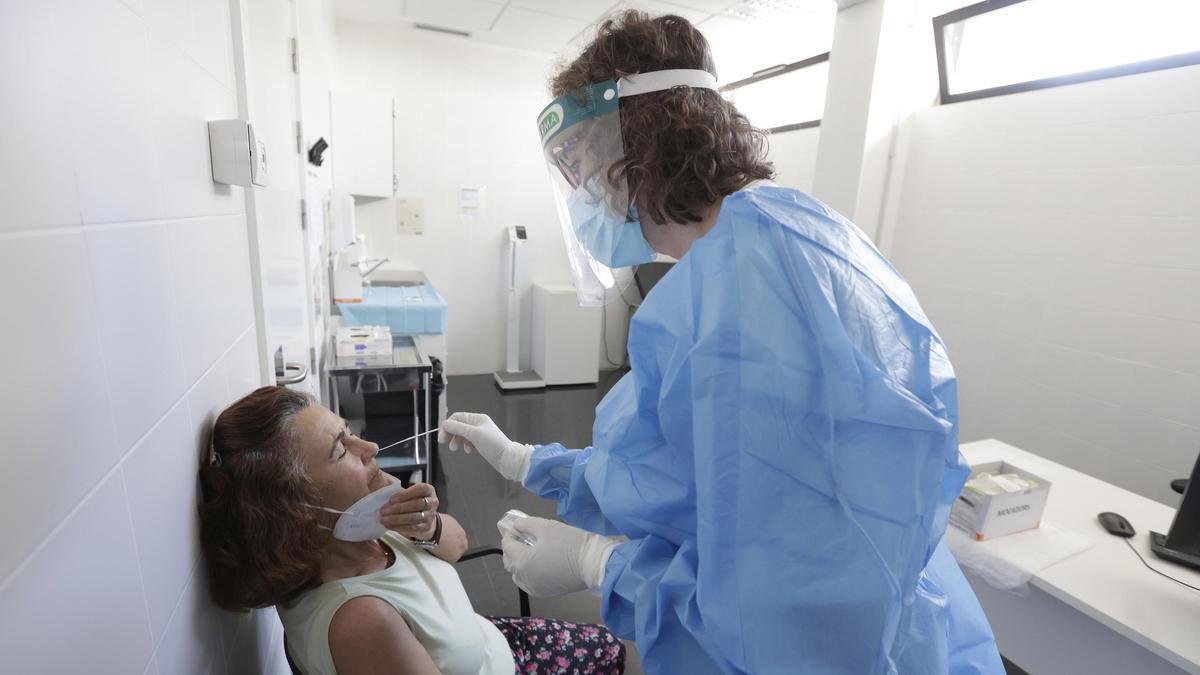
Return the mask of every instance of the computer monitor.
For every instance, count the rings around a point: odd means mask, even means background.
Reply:
[[[1183,493],[1183,499],[1166,536],[1155,532],[1150,533],[1152,551],[1161,558],[1200,570],[1200,456],[1195,465]]]
[[[640,295],[643,300],[653,287],[672,267],[675,263],[665,262],[653,262],[640,265],[636,269],[634,275],[634,279]]]

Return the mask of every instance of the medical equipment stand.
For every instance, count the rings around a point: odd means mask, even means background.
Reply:
[[[508,249],[507,282],[508,297],[507,316],[507,350],[505,371],[494,372],[495,383],[503,390],[537,389],[546,387],[544,380],[535,371],[520,371],[519,366],[520,332],[520,301],[517,287],[519,250],[527,239],[525,226],[512,225],[508,226]]]
[[[393,334],[393,353],[379,356],[336,356],[334,337],[330,335],[325,370],[329,379],[330,407],[336,414],[343,415],[337,378],[349,378],[351,385],[349,391],[356,394],[364,393],[363,382],[374,382],[380,392],[410,392],[412,397],[412,417],[410,427],[403,430],[388,428],[384,436],[371,435],[368,439],[383,446],[404,438],[396,452],[383,454],[376,461],[390,474],[408,474],[410,480],[417,480],[418,473],[426,482],[434,483],[438,479],[439,468],[436,439],[432,432],[437,426],[433,413],[431,397],[435,395],[432,380],[434,368],[432,361],[423,353],[413,336]]]

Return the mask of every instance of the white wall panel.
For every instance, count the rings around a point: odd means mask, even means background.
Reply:
[[[811,192],[813,183],[820,128],[816,127],[773,134],[769,137],[768,160],[774,163],[776,171],[775,182],[786,187],[791,187],[806,192]]]
[[[105,365],[83,237],[77,230],[0,238],[0,287],[8,289],[6,314],[16,319],[0,332],[0,350],[9,355],[0,389],[0,425],[8,435],[0,447],[0,528],[6,539],[0,550],[0,583],[33,550],[117,461],[119,454],[114,439],[112,410],[106,392]]]
[[[192,19],[194,23],[195,45],[194,60],[223,87],[232,90],[234,83],[230,13],[230,4],[228,0],[192,0]]]
[[[243,188],[212,182],[207,120],[231,119],[237,117],[236,99],[232,91],[221,85],[172,43],[156,38],[150,42],[153,58],[150,76],[154,94],[154,125],[155,153],[159,170],[166,215],[173,218],[234,213],[244,210]]]
[[[893,256],[945,337],[961,381],[963,441],[994,436],[1167,503],[1177,503],[1166,482],[1189,472],[1200,449],[1200,189],[1200,69],[1194,66],[931,108],[914,117]],[[1014,366],[1013,356],[1027,354],[1025,367]]]
[[[124,675],[143,671],[153,649],[128,508],[119,470],[109,474],[93,494],[80,506],[20,573],[0,588],[0,616],[5,617],[4,630],[0,632],[0,672],[28,675],[56,675],[62,673],[86,673],[98,675]]]
[[[55,21],[53,3],[28,1],[4,4],[4,20],[0,22],[0,87],[4,92],[4,104],[0,106],[0,170],[0,204],[4,204],[4,214],[0,218],[0,231],[48,225],[77,224],[80,220],[78,192],[76,188],[67,123],[68,116],[64,98],[68,93],[66,64],[60,50],[60,41],[54,37]],[[40,68],[29,68],[30,63],[40,64]]]
[[[182,401],[171,409],[122,463],[126,491],[133,516],[134,529],[154,638],[161,639],[184,588],[200,560],[198,525],[195,515],[198,502],[197,457],[192,444],[192,429],[187,406]]]
[[[68,131],[72,143],[75,171],[83,222],[92,223],[144,220],[163,215],[163,200],[158,184],[148,77],[149,62],[147,35],[143,22],[127,7],[114,0],[63,0],[59,20],[66,36],[62,48],[67,70],[65,106],[69,113]]]
[[[164,664],[169,664],[169,672],[202,674],[224,672],[224,661],[220,634],[217,622],[218,612],[207,595],[208,589],[203,570],[197,570],[183,589],[155,655],[155,660]]]
[[[206,120],[235,116],[228,0],[51,0],[5,3],[0,22],[0,86],[6,93],[0,112],[0,199],[0,286],[8,290],[6,313],[12,320],[0,336],[0,349],[10,355],[0,390],[0,423],[9,435],[0,448],[0,528],[6,539],[0,550],[0,673],[197,674],[235,672],[259,673],[278,664],[278,623],[271,614],[235,641],[236,628],[250,622],[213,607],[200,569],[196,519],[197,469],[216,413],[258,379],[242,191],[211,182]]]
[[[180,337],[179,314],[171,289],[171,268],[166,225],[161,223],[88,229],[86,239],[97,313],[100,320],[105,367],[108,374],[109,399],[112,403],[119,449],[125,453],[183,395],[189,384],[186,378]]]
[[[170,229],[171,254],[173,263],[175,302],[180,311],[181,331],[189,377],[193,380],[214,363],[253,320],[253,306],[249,293],[249,257],[244,215],[172,222]]]

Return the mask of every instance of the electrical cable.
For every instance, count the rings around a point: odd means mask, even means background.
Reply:
[[[602,303],[602,339],[605,361],[614,368],[619,369],[624,369],[629,368],[628,355],[626,350],[626,357],[622,359],[622,363],[618,364],[613,362],[609,354],[607,335],[607,307],[612,301]],[[619,297],[627,309],[632,309],[634,305],[625,297],[625,291],[627,287],[622,287],[619,292]]]
[[[1181,585],[1196,591],[1200,591],[1200,588],[1191,585],[1183,581],[1170,576],[1163,572],[1149,565],[1145,559],[1141,555],[1132,545],[1129,538],[1125,538],[1124,540],[1129,547],[1147,568],[1160,575]]]
[[[602,338],[604,357],[607,363],[614,368],[619,369],[624,368],[623,364],[614,363],[609,355],[609,351],[607,335],[607,303],[602,305]]]

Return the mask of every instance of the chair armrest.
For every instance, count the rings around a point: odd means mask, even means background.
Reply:
[[[482,547],[469,550],[460,557],[458,562],[464,562],[492,555],[503,555],[503,551],[498,547]],[[522,589],[518,588],[519,595],[520,617],[531,617],[530,600],[528,594]]]

